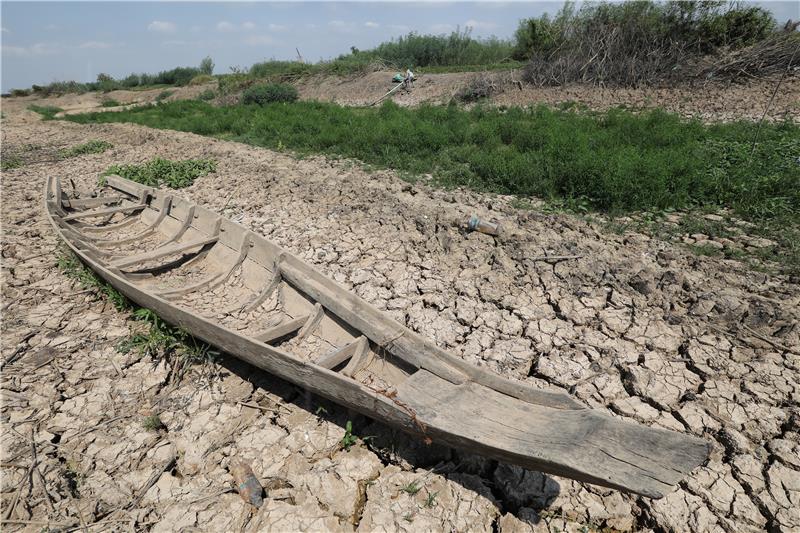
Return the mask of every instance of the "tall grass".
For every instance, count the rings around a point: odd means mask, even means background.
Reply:
[[[800,213],[800,127],[789,123],[762,125],[755,145],[757,126],[749,122],[707,125],[658,110],[636,114],[619,109],[603,113],[579,113],[545,108],[500,110],[479,107],[468,111],[455,106],[406,109],[389,102],[377,109],[340,107],[334,104],[303,102],[258,107],[248,106],[215,107],[199,101],[183,101],[119,112],[72,115],[67,120],[84,123],[101,122],[129,122],[225,138],[271,148],[286,147],[301,153],[320,153],[357,158],[365,162],[418,174],[432,173],[440,183],[505,193],[580,202],[596,209],[614,212],[706,206],[727,206],[750,218],[799,217]]]

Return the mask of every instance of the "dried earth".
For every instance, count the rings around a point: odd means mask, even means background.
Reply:
[[[142,529],[157,531],[497,531],[504,533],[559,531],[799,531],[800,523],[800,287],[787,279],[751,271],[737,261],[695,256],[682,247],[635,233],[608,234],[597,221],[512,208],[510,198],[408,184],[389,172],[366,172],[351,162],[312,158],[297,160],[288,155],[193,135],[122,124],[86,125],[40,120],[22,100],[3,100],[2,148],[49,153],[97,138],[114,144],[106,153],[29,164],[2,173],[2,430],[0,458],[3,529],[36,531],[58,527],[67,531]],[[42,210],[41,189],[47,176],[55,174],[88,188],[110,164],[142,162],[156,156],[174,159],[214,157],[219,169],[180,192],[279,243],[445,349],[506,376],[564,388],[585,404],[637,422],[703,436],[713,444],[712,457],[663,500],[648,500],[518,468],[419,442],[304,392],[294,386],[224,356],[175,380],[166,361],[119,352],[115,347],[130,335],[134,322],[103,299],[73,283],[55,265],[59,246]],[[233,490],[229,466],[236,459],[249,463],[269,494],[260,510],[247,506]],[[464,222],[472,213],[503,223],[501,238],[464,231]],[[351,419],[355,435],[374,437],[345,450],[338,446]],[[577,261],[536,261],[545,255],[581,254]],[[155,413],[166,427],[146,430],[142,422]]]

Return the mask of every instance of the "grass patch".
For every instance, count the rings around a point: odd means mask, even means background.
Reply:
[[[56,106],[42,106],[34,104],[30,104],[27,109],[35,112],[41,115],[44,120],[50,120],[54,119],[56,114],[63,111],[63,109]]]
[[[113,144],[102,140],[90,140],[88,142],[74,146],[68,149],[63,149],[58,152],[61,158],[69,158],[82,155],[102,153],[111,148],[113,148]]]
[[[413,481],[399,490],[406,493],[412,496],[416,495],[421,489],[422,487],[417,481]]]
[[[103,176],[115,174],[127,179],[146,185],[155,187],[166,186],[177,189],[191,186],[196,178],[204,176],[216,170],[216,161],[205,159],[173,161],[160,158],[155,158],[145,163],[136,165],[113,165],[104,172]]]
[[[92,271],[85,267],[73,253],[64,251],[57,257],[57,266],[66,276],[75,281],[84,289],[92,289],[96,291],[107,298],[118,311],[124,311],[132,309],[131,303],[119,292],[106,282],[100,278]]]
[[[161,102],[166,99],[173,95],[175,91],[168,90],[164,90],[159,93],[155,99],[156,102]]]
[[[101,103],[101,107],[117,107],[122,105],[121,103],[116,100],[110,98],[108,99],[104,99]]]
[[[0,161],[0,170],[4,171],[19,168],[23,166],[24,164],[23,160],[18,156],[9,154],[10,155],[3,155]]]
[[[145,430],[157,432],[166,429],[166,427],[159,417],[159,416],[154,414],[145,417],[142,421],[142,426]]]

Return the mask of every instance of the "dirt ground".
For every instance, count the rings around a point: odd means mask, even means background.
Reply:
[[[570,103],[579,103],[593,110],[604,110],[622,105],[632,108],[647,108],[658,107],[687,116],[697,117],[709,121],[729,121],[741,118],[759,120],[766,111],[766,119],[800,121],[800,76],[789,76],[780,83],[778,78],[769,78],[742,85],[711,83],[700,86],[685,86],[658,88],[603,88],[577,84],[560,87],[538,87],[521,83],[521,74],[518,70],[486,74],[471,73],[422,74],[410,92],[399,91],[390,98],[398,104],[407,106],[425,103],[447,103],[465,87],[470,86],[476,78],[485,77],[493,81],[497,89],[489,101],[496,105],[522,106],[539,104],[556,105]],[[345,105],[370,105],[396,85],[391,82],[393,72],[375,72],[367,75],[349,78],[317,77],[298,83],[301,98],[335,102]]]
[[[2,391],[0,457],[3,530],[20,530],[285,531],[479,531],[507,533],[558,531],[800,531],[800,287],[785,278],[754,272],[737,261],[695,256],[684,248],[635,233],[610,234],[597,221],[512,208],[510,198],[408,184],[389,172],[366,172],[351,162],[312,158],[296,160],[289,155],[193,135],[123,124],[87,125],[40,120],[24,99],[3,99],[2,148],[46,153],[97,138],[114,144],[107,153],[29,164],[2,173]],[[581,402],[619,417],[702,436],[714,444],[711,458],[661,501],[635,497],[421,443],[318,398],[309,398],[301,389],[223,355],[216,365],[197,367],[178,382],[170,379],[170,366],[161,360],[121,353],[115,347],[131,333],[132,322],[103,299],[73,283],[56,266],[58,243],[43,213],[41,194],[45,178],[54,174],[88,188],[110,164],[139,163],[153,158],[215,158],[219,169],[179,193],[220,212],[285,247],[429,339],[474,364],[485,365],[506,376],[565,389]],[[233,491],[229,465],[236,459],[249,463],[269,494],[260,510],[249,506]],[[502,222],[500,238],[464,231],[470,214]],[[374,437],[345,451],[337,446],[350,419],[356,435]],[[556,262],[535,260],[542,255],[580,254],[581,259]],[[156,413],[166,428],[146,429],[142,422]]]

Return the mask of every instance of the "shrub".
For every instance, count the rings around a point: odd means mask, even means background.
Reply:
[[[245,90],[242,95],[241,100],[241,104],[255,104],[263,106],[269,103],[278,102],[295,102],[298,98],[297,90],[293,86],[286,84],[263,84],[253,86]]]
[[[121,103],[114,99],[109,98],[102,100],[101,105],[103,107],[116,107],[122,105]]]
[[[156,96],[155,101],[160,102],[168,98],[174,94],[174,91],[167,90],[163,90]]]
[[[214,67],[214,63],[211,57],[207,55],[201,62],[199,68],[200,72],[204,74],[209,76],[213,74]]]
[[[124,178],[150,186],[160,186],[164,185],[174,188],[181,188],[190,186],[196,178],[204,176],[216,170],[216,162],[208,159],[173,161],[160,158],[155,158],[150,161],[139,165],[114,165],[108,168],[103,174],[104,176],[116,174]]]
[[[28,89],[12,89],[10,95],[16,97],[20,97],[29,96],[32,92],[32,90]]]
[[[204,101],[208,101],[213,100],[216,96],[215,92],[211,89],[207,89],[198,95],[198,99]]]
[[[201,74],[191,79],[188,85],[193,86],[202,85],[214,81],[214,77],[210,75],[205,74]]]

